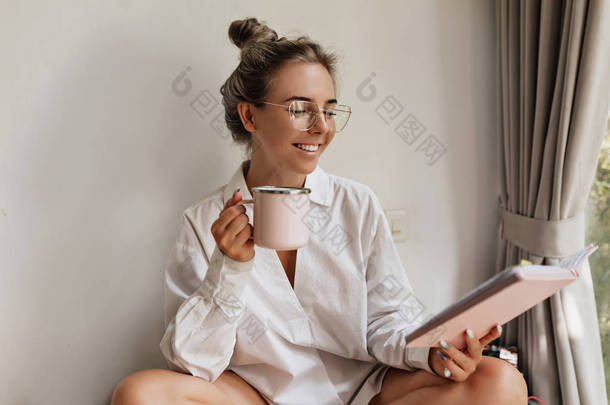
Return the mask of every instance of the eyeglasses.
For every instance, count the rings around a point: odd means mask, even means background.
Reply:
[[[291,121],[294,129],[301,131],[307,131],[313,127],[321,111],[323,111],[325,120],[329,127],[334,129],[335,132],[339,132],[344,129],[351,114],[351,107],[346,105],[336,105],[327,109],[320,109],[316,103],[300,100],[296,100],[287,105],[277,104],[263,101],[259,104],[266,104],[283,107],[289,112]]]

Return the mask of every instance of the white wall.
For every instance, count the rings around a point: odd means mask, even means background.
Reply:
[[[252,15],[268,22],[280,36],[303,32],[342,53],[340,101],[352,105],[353,115],[346,131],[338,135],[319,163],[325,170],[371,185],[386,209],[405,208],[409,213],[409,241],[397,245],[415,291],[430,311],[437,312],[493,273],[497,221],[495,42],[493,3],[486,0],[353,2],[309,2],[296,13],[290,2],[202,1],[159,2],[123,0],[110,2],[64,1],[27,1],[3,2],[0,17],[0,247],[1,284],[0,309],[2,317],[0,387],[0,404],[107,404],[115,384],[127,374],[145,368],[166,367],[157,345],[162,335],[162,275],[182,210],[227,181],[242,158],[240,149],[210,129],[211,118],[197,115],[189,103],[207,88],[219,99],[218,89],[238,63],[238,49],[229,42],[227,31],[230,21]],[[425,133],[412,145],[407,144],[392,128],[410,112],[425,126]],[[417,144],[432,133],[447,151],[431,166]],[[405,109],[391,124],[386,124],[375,109],[391,94]],[[192,90],[183,97],[172,91],[171,81],[188,66]],[[366,101],[372,88],[362,82],[374,72],[375,99]]]

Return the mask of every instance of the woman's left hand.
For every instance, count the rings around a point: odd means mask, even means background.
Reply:
[[[475,371],[482,358],[483,347],[501,335],[501,326],[497,325],[489,333],[479,340],[474,333],[469,337],[468,329],[464,332],[467,344],[467,347],[461,350],[449,344],[444,340],[440,341],[441,347],[435,347],[431,348],[429,353],[428,362],[431,368],[436,374],[459,382],[464,381]]]

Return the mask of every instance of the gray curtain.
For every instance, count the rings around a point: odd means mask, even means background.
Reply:
[[[584,248],[584,213],[605,128],[610,90],[610,2],[606,0],[497,0],[496,5],[498,39],[499,145],[502,221],[500,227],[497,272],[524,259],[540,264],[556,264],[562,258]],[[519,362],[531,392],[550,405],[607,405],[603,363],[594,294],[589,266],[586,262],[580,270],[581,277],[548,299],[506,324],[500,344],[519,346]]]

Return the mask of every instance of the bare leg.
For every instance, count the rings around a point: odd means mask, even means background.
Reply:
[[[213,384],[201,378],[165,369],[152,369],[139,371],[124,378],[116,387],[111,400],[111,405],[257,405],[267,405],[267,403],[259,393],[245,381],[232,371],[228,370],[222,373]]]
[[[422,370],[413,372],[392,368],[388,371],[384,379],[381,392],[371,400],[370,405],[402,405],[411,404],[444,405],[448,404],[457,405],[486,405],[490,404],[499,405],[527,405],[527,386],[521,374],[511,365],[504,360],[499,359],[488,356],[484,356],[477,369],[466,381],[458,382],[436,376]]]

